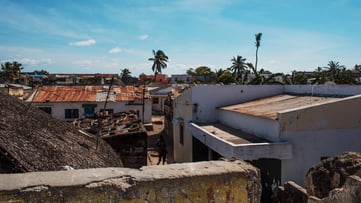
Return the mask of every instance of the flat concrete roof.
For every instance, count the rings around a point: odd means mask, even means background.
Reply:
[[[335,101],[342,99],[342,98],[333,97],[313,96],[304,96],[296,95],[282,94],[274,96],[271,97],[263,98],[251,101],[233,105],[223,107],[219,107],[218,109],[240,113],[255,116],[262,117],[274,120],[278,119],[277,118],[277,113],[283,111],[309,106],[318,105],[324,103]]]
[[[245,132],[227,126],[220,123],[213,123],[201,124],[197,123],[198,126],[212,134],[217,137],[237,145],[238,144],[242,144],[263,143],[268,143],[271,142],[267,140]]]

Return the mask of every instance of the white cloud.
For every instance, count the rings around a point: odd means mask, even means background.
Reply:
[[[149,36],[147,35],[142,35],[138,36],[138,39],[141,40],[145,40],[149,38]]]
[[[122,51],[122,49],[118,47],[114,47],[116,48],[112,48],[112,49],[108,51],[108,53],[113,54],[118,53]]]
[[[68,44],[71,46],[88,46],[96,44],[96,41],[94,39],[90,39],[88,40],[83,41],[71,42]]]
[[[84,66],[92,65],[93,63],[93,61],[91,60],[76,60],[78,61],[73,61],[73,64],[77,65]]]
[[[24,58],[12,58],[14,59],[4,60],[1,62],[11,61],[9,62],[16,61],[22,64],[23,65],[28,65],[32,66],[45,65],[53,64],[53,63],[52,59],[48,58],[40,59]]]

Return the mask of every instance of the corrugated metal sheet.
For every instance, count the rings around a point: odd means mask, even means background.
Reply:
[[[220,109],[225,110],[256,116],[268,118],[273,120],[277,119],[277,112],[278,112],[314,105],[332,101],[336,101],[341,98],[328,97],[312,96],[299,96],[283,94],[281,95],[269,97],[248,102],[243,103],[219,108]]]
[[[43,86],[38,89],[37,93],[34,97],[33,102],[39,102],[37,103],[48,102],[60,103],[69,102],[88,102],[105,101],[105,100],[109,86]],[[137,99],[142,99],[143,93],[143,87],[127,86],[112,86],[110,90],[110,96],[108,97],[108,101],[134,101]],[[149,98],[149,94],[146,90],[145,94],[145,98]]]

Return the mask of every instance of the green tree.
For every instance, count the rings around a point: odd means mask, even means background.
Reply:
[[[262,38],[262,33],[257,33],[259,34],[255,34],[255,38],[256,40],[255,44],[256,48],[256,57],[255,68],[257,71],[258,59],[258,50],[260,46],[261,36]]]
[[[167,67],[168,57],[162,50],[158,50],[158,51],[153,50],[153,54],[154,56],[155,57],[147,59],[150,61],[153,61],[152,70],[153,71],[155,76],[160,73],[162,73],[162,69],[166,68]],[[155,80],[155,77],[154,78]]]
[[[2,64],[1,65],[1,70],[0,74],[4,81],[9,82],[14,83],[15,81],[20,79],[20,75],[22,68],[23,70],[22,64],[15,61],[13,62],[6,62]]]
[[[240,83],[243,84],[244,84],[244,76],[246,72],[247,66],[245,62],[246,60],[246,58],[244,58],[241,56],[236,55],[238,56],[231,59],[232,63],[232,66],[230,67],[233,72],[235,82],[236,80],[237,82],[240,77],[241,79]]]
[[[34,70],[34,73],[38,75],[47,75],[50,73],[47,71],[42,69],[40,70]]]
[[[345,66],[339,64],[339,62],[329,61],[328,65],[329,66],[324,68],[327,74],[327,78],[329,81],[336,82],[335,80],[336,80],[339,74],[342,69],[345,69]]]
[[[223,71],[217,78],[217,82],[225,84],[229,84],[234,82],[234,78],[231,72],[227,71]]]
[[[304,71],[302,72],[294,70],[292,73],[290,80],[289,80],[286,82],[292,85],[294,85],[307,84],[308,82],[308,78],[307,78],[305,73]]]
[[[125,68],[126,69],[121,69],[121,72],[120,77],[121,81],[125,84],[128,84],[131,79],[131,73],[129,69]]]
[[[197,68],[196,68],[194,72],[195,72],[195,75],[202,76],[203,76],[203,82],[206,83],[212,80],[212,76],[216,75],[215,74],[209,67],[205,66],[201,66]]]

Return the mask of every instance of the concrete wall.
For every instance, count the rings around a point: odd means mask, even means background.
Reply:
[[[260,175],[259,170],[244,162],[240,161],[229,162],[223,161],[214,161],[212,162],[203,162],[183,164],[175,164],[163,166],[151,166],[145,167],[140,170],[121,168],[106,168],[50,172],[37,172],[21,174],[4,174],[0,175],[0,202],[135,202],[219,202],[238,203],[247,202],[256,203],[260,201],[261,192]]]
[[[354,128],[356,129],[342,129],[334,130],[312,131],[290,132],[284,132],[283,135],[284,139],[293,146],[293,156],[291,160],[282,160],[282,182],[289,180],[293,181],[300,185],[304,186],[306,174],[309,168],[318,163],[321,159],[321,157],[328,157],[335,156],[347,151],[361,151],[361,129]]]
[[[95,112],[99,112],[100,110],[104,108],[104,102],[83,102],[81,103],[33,103],[34,106],[39,107],[51,107],[52,109],[52,116],[55,118],[62,120],[75,120],[73,119],[65,119],[65,109],[79,109],[79,118],[81,118],[84,114],[84,107],[81,106],[84,104],[98,104],[95,108]],[[116,112],[121,112],[126,111],[133,110],[136,112],[138,109],[139,113],[139,117],[142,118],[142,108],[141,101],[139,101],[137,105],[128,105],[128,102],[108,102],[106,106],[106,109],[113,109],[115,113]],[[151,106],[151,101],[146,99],[145,104],[145,111],[144,115],[145,119],[145,123],[151,123],[151,117],[152,113]]]
[[[279,113],[279,117],[280,127],[282,131],[291,131],[314,130],[334,129],[357,128],[361,128],[361,95],[349,97],[334,102],[330,102],[325,104],[315,105],[311,107],[301,108],[296,110],[292,110],[288,112],[283,112]]]
[[[359,85],[285,85],[284,88],[284,92],[287,93],[301,94],[320,95],[338,95],[349,96],[354,95],[361,94],[361,89]]]
[[[218,110],[219,112],[219,120],[221,123],[233,128],[238,129],[251,134],[256,135],[259,137],[262,137],[268,140],[275,142],[280,141],[279,134],[279,126],[278,121],[273,120],[260,117],[251,116],[234,112],[222,110]]]
[[[210,122],[215,122],[220,120],[217,107],[239,103],[259,98],[280,94],[283,92],[283,86],[279,85],[265,85],[261,86],[253,85],[202,85],[198,86],[194,86],[191,88],[186,90],[174,100],[174,119],[182,118],[185,123],[189,123],[189,121],[205,123]],[[179,123],[175,121],[173,125],[174,145],[174,157],[176,162],[188,162],[192,161],[192,135],[188,129],[188,125],[184,124],[184,145],[179,144]],[[235,128],[239,130],[239,127]]]
[[[208,85],[204,86],[196,86],[192,87],[192,104],[197,103],[198,105],[197,111],[193,118],[193,122],[214,122],[218,120],[218,114],[217,107],[240,103],[251,100],[275,95],[283,93],[284,87],[281,85],[222,85],[224,86],[217,85]]]
[[[175,162],[192,162],[192,136],[188,129],[188,124],[192,119],[193,111],[193,107],[191,99],[192,89],[188,89],[179,96],[174,100],[173,121],[173,136],[174,158]],[[182,145],[180,142],[180,125],[184,126],[184,142]]]

